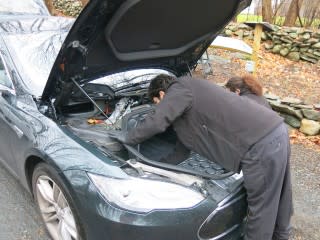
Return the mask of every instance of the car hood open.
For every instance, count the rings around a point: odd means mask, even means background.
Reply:
[[[168,0],[91,0],[78,17],[65,40],[54,64],[42,96],[43,101],[52,98],[58,98],[60,103],[66,103],[66,99],[75,80],[79,84],[110,74],[130,69],[147,68],[161,68],[172,72],[178,76],[187,72],[195,66],[198,60],[217,35],[232,18],[236,14],[250,4],[251,0]]]

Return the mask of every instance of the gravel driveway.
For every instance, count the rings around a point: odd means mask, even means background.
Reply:
[[[40,215],[38,213],[32,199],[30,195],[8,171],[0,163],[0,240],[47,240],[46,233],[42,224]]]
[[[292,240],[320,240],[320,153],[306,148],[301,145],[293,145],[291,161],[292,165],[292,170],[294,202],[295,212],[292,220],[293,228],[293,233]],[[0,164],[0,240],[48,240],[46,233],[31,197],[9,173]]]
[[[293,145],[292,148],[291,167],[292,173],[293,194],[294,202],[294,215],[292,221],[294,236],[292,239],[299,240],[301,239],[306,240],[320,240],[320,153],[306,148],[301,145]]]

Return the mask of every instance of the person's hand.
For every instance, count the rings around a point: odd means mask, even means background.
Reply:
[[[115,139],[120,142],[122,143],[126,143],[126,133],[122,131],[118,130],[112,130],[114,131],[109,131],[108,134],[109,137]]]

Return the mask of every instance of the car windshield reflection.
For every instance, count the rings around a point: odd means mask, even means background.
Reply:
[[[139,83],[140,87],[143,87],[148,85],[150,80],[156,76],[160,74],[167,74],[171,75],[173,74],[169,72],[164,70],[156,69],[141,69],[137,70],[132,70],[111,75],[107,76],[91,81],[91,83],[102,84],[104,84],[110,86],[113,90],[117,91],[121,91],[123,87],[129,87],[138,83]]]

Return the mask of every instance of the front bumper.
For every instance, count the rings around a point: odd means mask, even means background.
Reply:
[[[89,179],[84,171],[73,170],[65,172],[65,175],[70,182],[74,192],[72,195],[77,206],[78,211],[85,230],[87,240],[100,240],[104,239],[121,240],[125,239],[136,240],[159,240],[174,240],[181,239],[185,240],[206,239],[233,240],[240,239],[241,231],[241,224],[225,231],[225,234],[219,234],[218,238],[208,237],[211,233],[206,230],[213,227],[211,215],[219,206],[216,202],[208,198],[195,207],[187,209],[163,210],[152,211],[145,214],[130,212],[111,205],[105,201],[96,188]],[[200,228],[205,229],[206,236],[202,234]],[[199,237],[203,235],[205,238]],[[220,222],[220,225],[225,223]]]

